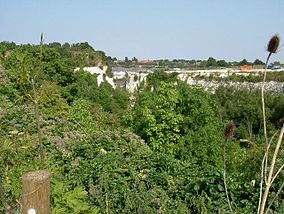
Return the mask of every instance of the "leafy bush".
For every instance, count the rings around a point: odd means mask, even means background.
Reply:
[[[53,181],[53,183],[52,190],[53,188],[52,197],[53,201],[52,214],[72,213],[77,214],[85,213],[88,214],[94,214],[99,213],[97,209],[90,206],[86,201],[87,196],[88,192],[84,191],[82,187],[78,186],[71,190],[68,189],[68,185],[65,183],[58,181]]]
[[[67,103],[64,98],[63,99],[61,95],[58,87],[55,83],[49,82],[44,82],[39,91],[39,98],[40,110],[43,115],[49,119],[63,118],[68,116],[68,109],[69,107]]]

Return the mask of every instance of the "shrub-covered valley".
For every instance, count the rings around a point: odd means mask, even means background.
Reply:
[[[263,158],[266,151],[265,141],[261,91],[227,87],[219,87],[213,94],[197,86],[190,86],[178,79],[176,74],[170,74],[160,71],[149,74],[146,81],[132,94],[121,88],[113,89],[107,82],[97,85],[97,74],[91,74],[81,69],[75,72],[75,68],[89,66],[108,66],[107,74],[111,75],[113,60],[103,52],[94,50],[88,43],[68,44],[57,43],[34,45],[17,45],[12,42],[0,42],[1,59],[0,76],[0,189],[1,196],[0,212],[4,213],[6,206],[15,213],[20,213],[22,196],[22,175],[26,172],[43,168],[51,172],[51,209],[53,214],[68,213],[191,213],[258,213],[260,191],[264,192],[265,184],[261,190]],[[268,152],[268,164],[271,163],[279,133],[284,121],[284,94],[265,92],[265,101],[267,136],[272,143]],[[283,173],[284,153],[282,146],[275,162],[274,175],[279,172],[269,190],[269,195],[266,207],[269,213],[284,213]],[[39,132],[44,150],[42,154],[39,142]],[[223,129],[228,124],[232,126],[230,130]]]

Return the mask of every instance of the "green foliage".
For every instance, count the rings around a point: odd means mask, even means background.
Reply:
[[[39,91],[39,104],[41,113],[46,117],[50,119],[55,119],[65,117],[67,117],[69,107],[65,99],[62,98],[59,87],[54,83],[52,82],[44,82]]]
[[[91,106],[89,102],[85,100],[81,99],[79,99],[74,101],[70,110],[68,119],[74,123],[78,129],[82,128],[83,130],[88,132],[92,130],[93,130],[94,121],[92,115],[90,114],[90,110]]]
[[[3,55],[8,54],[5,52],[10,51],[16,48],[16,44],[14,42],[10,42],[4,41],[2,42],[0,42],[0,49],[1,57],[5,58],[3,57],[6,57]]]
[[[112,70],[110,66],[108,66],[106,71],[106,75],[111,78],[113,77],[113,75]]]
[[[223,124],[230,120],[234,120],[237,126],[235,137],[227,144],[227,183],[233,208],[236,213],[256,213],[258,199],[261,162],[264,153],[260,101],[259,91],[238,90],[233,88],[219,88],[214,95],[209,93],[198,87],[189,86],[177,80],[177,73],[153,72],[135,95],[133,107],[129,108],[129,95],[125,90],[113,89],[107,82],[97,86],[97,76],[81,70],[74,72],[74,68],[95,65],[103,66],[108,64],[110,59],[102,51],[95,51],[88,43],[70,44],[52,43],[44,46],[41,65],[39,45],[17,45],[10,43],[0,42],[0,50],[2,63],[0,86],[0,164],[0,172],[7,201],[17,213],[21,209],[21,176],[26,172],[39,168],[38,154],[39,150],[33,104],[25,99],[31,94],[30,79],[35,78],[39,88],[40,119],[46,153],[46,167],[52,174],[52,213],[228,213],[229,209],[223,184],[222,151],[224,141],[222,137]],[[284,102],[283,95],[268,94],[265,98],[269,132],[269,136],[277,129],[283,116]],[[155,64],[162,64],[169,67],[177,65],[188,66],[188,63],[197,66],[198,61],[176,60],[158,60]],[[225,61],[210,58],[200,66],[226,66]],[[272,210],[281,214],[283,194],[273,203]],[[271,188],[271,197],[275,196],[283,179],[282,174]],[[268,73],[267,78],[282,78],[280,73]],[[280,167],[283,162],[283,148],[276,166]],[[246,139],[240,142],[241,137]]]
[[[148,107],[142,109],[142,118],[147,120],[141,124],[146,124],[149,126],[140,126],[134,128],[137,129],[144,129],[147,137],[147,141],[153,150],[163,152],[170,154],[175,154],[175,146],[179,140],[180,136],[180,126],[182,122],[182,115],[176,113],[176,109],[178,101],[178,93],[174,89],[173,85],[167,83],[161,82],[160,86],[157,90],[157,101],[155,104],[155,108],[149,111]]]
[[[71,62],[70,61],[69,63],[67,59],[62,59],[62,55],[54,48],[50,48],[44,47],[43,61],[44,79],[50,81],[52,81],[61,86],[65,86],[73,82],[74,78],[73,67],[70,66]]]
[[[53,198],[52,196],[53,201],[52,214],[62,214],[66,213],[83,214],[83,213],[90,214],[94,214],[99,213],[97,209],[90,206],[86,200],[88,194],[82,187],[78,186],[77,186],[73,189],[69,190],[67,184],[60,181],[53,181],[53,187],[52,185],[53,193]]]
[[[127,56],[124,60],[117,60],[115,57],[113,58],[110,57],[109,62],[115,66],[130,68],[129,67],[149,68],[153,69],[155,66],[155,69],[161,70],[170,69],[168,68],[174,69],[178,68],[179,69],[194,70],[198,69],[211,68],[215,68],[230,67],[234,66],[238,64],[238,62],[227,62],[224,60],[217,60],[212,57],[209,57],[208,60],[198,60],[190,59],[192,60],[180,59],[175,59],[171,60],[167,59],[163,59],[144,61],[145,60],[140,61],[135,57],[133,57],[131,61]]]
[[[0,95],[4,96],[8,98],[12,101],[12,100],[16,100],[19,96],[18,92],[15,87],[15,83],[12,83],[8,77],[7,77],[6,73],[0,64],[0,78],[1,76],[0,83]]]
[[[69,103],[71,103],[77,99],[84,99],[90,101],[91,103],[95,103],[101,106],[105,111],[121,115],[128,107],[128,91],[121,89],[113,89],[111,85],[106,82],[101,83],[98,87],[97,80],[97,75],[86,72],[81,69],[74,74],[75,79],[74,83],[62,88],[62,93]]]
[[[273,65],[277,65],[280,66],[281,65],[280,61],[275,61],[274,60]]]
[[[241,66],[242,65],[250,65],[252,64],[245,59],[242,60],[237,64]]]
[[[216,91],[215,96],[221,107],[221,115],[223,120],[234,120],[237,126],[236,137],[239,139],[255,139],[255,136],[262,133],[262,117],[261,100],[260,91],[256,90],[251,91],[247,89],[238,89],[231,87],[219,87]],[[266,103],[266,112],[268,123],[269,129],[273,132],[277,126],[277,121],[284,116],[283,113],[280,109],[284,109],[284,97],[281,95],[275,95],[267,93],[265,97]]]
[[[265,65],[265,63],[258,59],[256,59],[253,63],[253,65]]]
[[[72,48],[75,50],[79,50],[79,51],[83,50],[87,50],[94,51],[93,47],[88,44],[88,42],[80,42],[82,43],[77,43],[72,45]]]
[[[216,62],[218,66],[223,67],[228,67],[228,63],[224,60],[219,60]]]
[[[73,102],[76,98],[88,99],[90,100],[95,99],[98,85],[97,84],[97,75],[86,72],[81,69],[79,71],[75,72],[74,76],[75,80],[73,83],[63,88],[63,93],[65,97],[69,102]]]
[[[216,92],[216,97],[220,103],[223,108],[223,116],[225,120],[229,119],[234,120],[238,128],[237,127],[236,138],[249,138],[253,137],[253,131],[257,132],[260,130],[261,122],[262,112],[260,104],[260,93],[256,91],[251,92],[245,89],[237,90],[233,88],[219,88]],[[245,127],[243,129],[239,127]]]
[[[21,175],[22,177],[22,172],[26,171],[30,171],[38,167],[38,164],[36,154],[38,154],[38,150],[36,146],[31,144],[33,143],[27,144],[24,138],[23,134],[16,131],[12,132],[9,132],[10,139],[6,137],[1,137],[0,142],[0,165],[6,167],[1,169],[0,173],[1,179],[4,184],[4,188],[7,200],[7,204],[11,205],[14,210],[18,210],[20,207],[21,193],[22,187]],[[20,161],[24,159],[26,161]]]
[[[106,82],[104,82],[99,86],[97,96],[95,98],[97,103],[98,102],[101,106],[102,104],[103,109],[107,111],[111,112],[112,108],[112,99],[111,95],[113,91],[113,89],[111,85]]]
[[[80,67],[83,63],[85,67],[86,66],[103,65],[108,65],[108,60],[104,52],[100,51],[96,51],[87,43],[82,43],[74,44],[71,46],[67,44],[61,46],[61,43],[52,43],[48,45],[43,45],[43,50],[42,65],[39,64],[39,45],[21,45],[17,46],[13,43],[0,42],[0,52],[2,49],[2,52],[9,50],[10,52],[9,56],[2,59],[2,63],[3,63],[6,70],[19,70],[18,61],[22,62],[25,61],[25,68],[27,72],[31,72],[31,74],[36,74],[35,65],[43,66],[44,73],[39,76],[42,80],[54,81],[61,86],[66,86],[74,82],[74,75],[73,71],[75,67]],[[13,78],[14,74],[9,77]]]
[[[150,89],[151,86],[155,90],[162,81],[167,82],[176,82],[177,80],[177,73],[168,73],[161,71],[157,71],[153,73],[148,75],[147,78],[147,84]]]
[[[182,159],[186,159],[190,158],[195,159],[197,163],[204,166],[204,167],[213,165],[220,166],[221,159],[220,154],[221,150],[222,142],[220,134],[222,129],[220,125],[220,121],[218,113],[218,108],[217,104],[213,99],[211,95],[200,88],[196,87],[190,87],[184,83],[179,83],[177,89],[180,93],[179,110],[184,116],[183,125],[182,123],[183,130],[182,132],[185,137],[180,142],[178,147],[179,148],[179,155]]]
[[[206,63],[206,67],[212,67],[217,66],[217,62],[216,59],[212,58],[214,57],[209,57]]]
[[[128,109],[129,103],[129,94],[126,90],[122,89],[117,89],[113,91],[112,98],[112,107],[111,111],[112,113],[116,113],[120,115],[123,115],[126,111]]]
[[[110,131],[98,132],[88,140],[65,145],[63,150],[55,152],[52,159],[55,161],[56,166],[64,166],[65,178],[73,182],[74,186],[83,186],[88,189],[90,202],[96,207],[100,207],[100,211],[113,213],[138,212],[155,213],[159,210],[169,213],[176,213],[177,210],[182,213],[187,213],[195,210],[199,211],[203,209],[216,210],[216,206],[208,205],[209,199],[200,205],[202,199],[201,195],[208,194],[208,198],[212,196],[212,201],[216,200],[215,204],[221,201],[224,193],[222,189],[218,189],[212,184],[223,182],[218,178],[214,178],[214,173],[207,181],[208,175],[204,174],[202,180],[198,180],[202,173],[198,171],[196,165],[189,163],[183,163],[165,154],[157,153],[153,153],[146,144],[130,132],[120,130]],[[68,161],[71,165],[63,164]],[[217,192],[211,195],[216,190]]]
[[[221,146],[219,133],[221,129],[218,117],[217,106],[210,96],[200,88],[190,87],[180,81],[176,87],[173,83],[167,83],[161,82],[156,90],[155,94],[149,94],[147,87],[140,95],[134,107],[126,118],[126,123],[132,127],[133,131],[143,138],[150,146],[155,151],[164,152],[175,156],[179,159],[195,159],[200,165],[213,164],[219,165],[220,159],[219,154]]]

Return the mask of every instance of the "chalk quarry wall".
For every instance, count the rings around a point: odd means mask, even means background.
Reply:
[[[204,88],[204,89],[213,93],[220,86],[233,86],[239,88],[243,87],[249,89],[260,89],[262,84],[261,82],[254,83],[252,82],[244,82],[228,81],[222,80],[218,81],[214,80],[210,81],[206,80],[206,77],[215,76],[213,77],[225,78],[231,75],[240,75],[244,76],[253,75],[262,75],[264,70],[259,69],[257,70],[244,71],[228,69],[208,70],[188,70],[173,69],[164,72],[170,73],[174,72],[178,74],[178,78],[183,81],[190,85],[198,85]],[[105,81],[109,83],[113,88],[124,88],[132,93],[136,91],[143,81],[147,81],[147,76],[155,71],[151,70],[135,68],[113,68],[113,77],[108,77],[106,74],[107,67],[103,67],[102,69],[98,67],[83,67],[84,70],[94,74],[98,75],[97,80],[99,85]],[[284,82],[280,82],[270,81],[265,84],[265,90],[272,91],[277,93],[284,94]],[[277,71],[272,71],[268,70],[268,72],[279,72]],[[75,69],[75,72],[79,70],[80,69]]]

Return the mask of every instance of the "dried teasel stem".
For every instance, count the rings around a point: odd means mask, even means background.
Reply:
[[[263,199],[261,204],[260,213],[261,214],[263,214],[265,209],[266,203],[268,196],[269,191],[272,184],[275,179],[275,177],[273,177],[274,169],[276,161],[279,151],[282,141],[284,133],[284,126],[283,126],[280,132],[278,140],[274,152],[271,163],[269,174],[267,180],[267,182],[264,194],[263,195]]]
[[[261,174],[260,192],[259,195],[258,212],[257,212],[258,214],[260,210],[260,206],[262,201],[263,188],[263,184],[264,180],[265,180],[267,179],[263,176],[267,176],[266,175],[264,172],[265,162],[268,158],[268,152],[272,142],[277,134],[278,134],[279,131],[277,131],[273,134],[272,138],[271,138],[267,148],[264,156],[262,161]],[[266,182],[267,184],[267,181]]]
[[[269,190],[271,184],[271,180],[270,176],[271,168],[270,166],[270,170],[269,174],[267,177],[268,167],[268,154],[270,146],[270,143],[268,143],[267,131],[266,120],[265,104],[264,95],[264,88],[266,80],[267,66],[272,53],[276,53],[279,46],[280,40],[281,39],[277,36],[279,35],[274,35],[270,40],[267,46],[267,50],[269,53],[266,60],[264,73],[262,85],[261,90],[262,114],[263,112],[263,125],[265,140],[266,149],[263,161],[262,162],[262,169],[261,176],[260,191],[261,189],[260,195],[258,209],[258,213],[259,213],[263,214],[264,212],[266,202]],[[262,197],[262,190],[264,181],[265,179],[266,186],[265,191],[263,195],[263,200]]]
[[[261,97],[262,105],[263,121],[263,125],[265,140],[266,146],[268,143],[267,131],[266,124],[266,115],[265,108],[264,91],[265,83],[266,81],[267,67],[270,57],[272,53],[270,52],[268,56],[266,61],[264,73],[262,85],[261,90]]]
[[[223,150],[224,154],[223,155],[224,157],[223,162],[224,160],[223,165],[224,163],[223,168],[224,166],[223,172],[224,186],[226,194],[227,201],[229,206],[229,208],[232,214],[233,212],[231,202],[229,198],[229,195],[227,185],[226,167],[226,158],[227,150],[226,146],[228,142],[228,140],[226,140],[224,146],[224,152]]]
[[[38,101],[38,97],[35,84],[35,80],[33,79],[31,79],[31,83],[33,92],[33,101],[35,112],[35,116],[37,128],[38,138],[40,150],[39,154],[40,158],[40,169],[44,169],[44,162],[45,157],[44,150],[42,133],[40,123],[39,105]],[[43,70],[42,65],[43,47],[43,33],[41,34],[40,43],[40,57],[39,61],[40,65],[40,70]]]
[[[284,182],[283,182],[277,193],[271,201],[268,207],[267,206],[266,214],[267,214],[271,206],[281,192],[284,187]]]
[[[277,177],[282,171],[284,168],[284,163],[278,170],[273,177],[271,183],[275,182],[274,181]]]
[[[32,84],[32,87],[34,95],[34,100],[35,116],[37,128],[39,144],[40,148],[40,168],[43,169],[44,167],[44,150],[42,134],[40,125],[39,108],[37,94],[35,87],[35,83],[33,79],[31,80]]]

